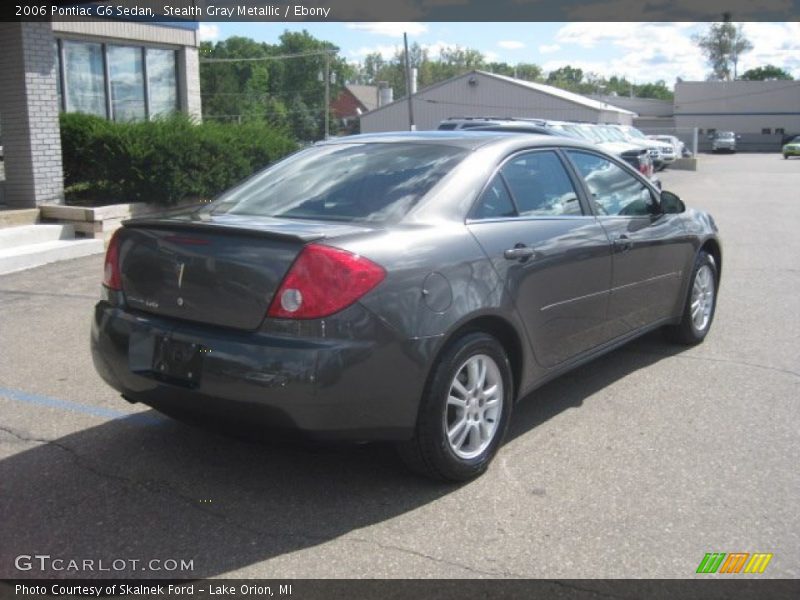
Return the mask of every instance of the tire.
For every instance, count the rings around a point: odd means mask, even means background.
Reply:
[[[783,157],[786,161],[788,159],[788,155],[786,154],[784,154]]]
[[[715,312],[719,279],[718,271],[713,256],[701,250],[697,255],[693,269],[682,316],[679,324],[665,328],[665,333],[670,341],[687,345],[693,345],[701,343],[709,332]]]
[[[433,479],[455,482],[469,481],[483,473],[501,445],[507,431],[513,404],[513,381],[511,369],[505,350],[495,338],[483,332],[470,332],[451,342],[435,364],[421,402],[414,438],[398,445],[399,455],[412,471]]]

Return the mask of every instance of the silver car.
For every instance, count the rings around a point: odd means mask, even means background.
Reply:
[[[719,131],[712,134],[710,137],[712,144],[712,152],[726,151],[729,152],[736,152],[736,142],[739,137],[734,132],[728,131]]]

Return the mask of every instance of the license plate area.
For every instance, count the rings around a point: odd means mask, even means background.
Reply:
[[[198,385],[201,379],[203,358],[206,348],[199,344],[175,339],[167,335],[155,336],[153,353],[152,372],[156,378],[172,383],[176,383],[193,387]]]

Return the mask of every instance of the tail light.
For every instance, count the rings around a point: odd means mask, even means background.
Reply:
[[[113,235],[108,246],[105,257],[103,286],[113,290],[120,291],[122,288],[121,274],[119,264],[119,228]]]
[[[649,178],[653,175],[653,166],[649,154],[644,154],[640,156],[639,163],[639,171],[644,175]]]
[[[309,244],[301,252],[293,264],[275,295],[267,313],[268,317],[299,319],[310,319],[326,317],[348,307],[380,283],[385,277],[386,273],[382,267],[363,257],[340,249],[318,244]]]

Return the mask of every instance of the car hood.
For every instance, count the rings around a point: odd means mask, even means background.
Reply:
[[[597,145],[609,152],[615,154],[621,154],[632,151],[641,151],[644,147],[644,146],[626,142],[599,142]]]

